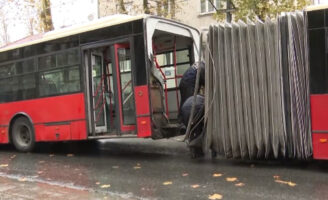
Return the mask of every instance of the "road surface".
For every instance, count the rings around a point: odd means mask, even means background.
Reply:
[[[328,199],[328,162],[320,161],[301,162],[297,161],[246,161],[226,159],[221,157],[212,160],[209,156],[201,159],[190,159],[186,146],[176,138],[156,141],[145,139],[122,139],[104,140],[88,143],[74,143],[40,144],[35,153],[20,153],[16,151],[9,145],[0,146],[0,200],[5,199],[94,199],[204,199],[285,199],[291,200],[307,199]]]

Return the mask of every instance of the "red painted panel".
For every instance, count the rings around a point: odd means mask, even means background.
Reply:
[[[145,137],[150,137],[151,135],[151,121],[150,117],[139,117],[138,116],[137,121],[138,137],[144,138]]]
[[[82,140],[87,139],[86,121],[84,120],[80,120],[82,121],[73,121],[66,125],[55,125],[47,126],[49,125],[39,124],[34,126],[35,130],[35,133],[36,141],[55,141],[76,140]]]
[[[328,94],[323,94],[325,95],[311,95],[311,116],[312,126],[312,130],[315,131],[321,130],[328,131]]]
[[[33,124],[52,122],[78,120],[85,119],[85,114],[84,95],[82,92],[77,94],[73,94],[54,97],[41,98],[32,100],[28,100],[16,102],[0,104],[0,111],[1,109],[0,118],[0,125],[9,125],[9,122],[16,113],[23,112],[30,116],[32,120]]]
[[[84,120],[80,121],[77,121],[71,122],[71,139],[74,140],[80,140],[87,139],[87,136],[86,121]]]
[[[0,110],[2,111],[0,114],[0,125],[9,125],[10,121],[14,115],[21,112],[27,114],[31,119],[34,125],[36,141],[49,141],[72,140],[87,139],[86,121],[84,99],[84,93],[79,93],[77,94],[73,94],[54,97],[50,97],[16,102],[0,104]],[[66,125],[48,126],[44,125],[44,123],[59,122],[65,122],[71,123]],[[0,142],[9,140],[2,136],[0,131]],[[58,127],[60,131],[58,137],[56,137],[56,127]]]
[[[71,137],[70,124],[66,124],[68,125],[54,125],[50,126],[46,125],[41,125],[37,128],[36,132],[38,136],[37,138],[40,139],[36,141],[60,141],[71,140]],[[39,133],[41,126],[44,131],[45,132],[40,133],[40,131]]]
[[[146,85],[142,85],[144,86],[137,86],[134,88],[135,92],[134,91],[135,96],[136,112],[137,116],[140,115],[145,115],[150,114],[149,96],[148,86]]]
[[[328,159],[328,132],[326,133],[314,133],[312,134],[313,150],[313,158],[316,159]]]
[[[0,143],[9,143],[8,134],[8,127],[0,127]]]

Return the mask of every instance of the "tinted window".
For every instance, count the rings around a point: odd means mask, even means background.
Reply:
[[[47,96],[61,94],[76,92],[80,91],[80,71],[79,66],[73,66],[73,67],[57,69],[40,73],[39,82],[39,90],[40,96]]]
[[[29,59],[29,60],[18,62],[16,64],[16,74],[23,74],[27,73],[34,72],[36,68],[35,61],[34,59]]]
[[[12,76],[15,74],[15,64],[13,63],[9,64],[8,64],[0,66],[0,78],[4,78]]]
[[[56,59],[55,55],[50,55],[48,56],[44,56],[39,58],[39,70],[43,70],[51,68],[56,67]]]

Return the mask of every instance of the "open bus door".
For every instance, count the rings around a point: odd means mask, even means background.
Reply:
[[[123,44],[114,44],[115,61],[116,79],[117,82],[118,100],[120,128],[121,132],[132,131],[136,130],[136,122],[135,105],[133,88],[132,69],[131,55],[130,46],[128,42]]]
[[[84,48],[85,69],[87,90],[86,94],[89,101],[87,105],[89,113],[89,136],[131,135],[136,134],[136,119],[133,87],[132,70],[132,64],[129,41],[125,43],[107,44],[99,44]]]

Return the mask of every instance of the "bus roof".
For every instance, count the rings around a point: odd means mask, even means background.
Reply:
[[[116,25],[124,23],[133,21],[147,17],[147,15],[143,15],[133,16],[125,15],[117,14],[119,15],[115,15],[102,18],[92,22],[80,25],[65,28],[58,30],[56,30],[27,37],[12,43],[0,48],[0,53],[3,52],[23,47],[44,42],[53,40],[77,34],[86,32]]]
[[[325,4],[313,5],[309,6],[304,10],[306,11],[312,11],[326,9],[328,8],[328,4],[327,3]]]

